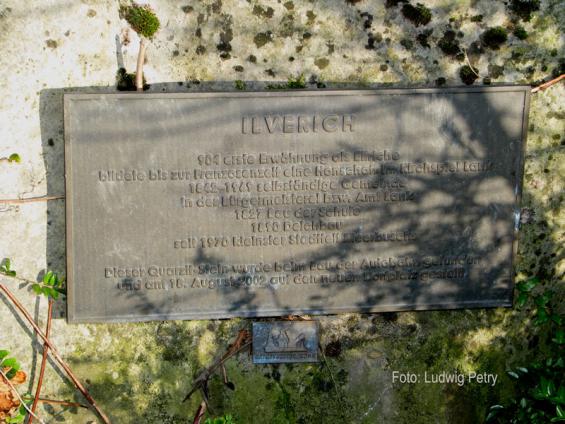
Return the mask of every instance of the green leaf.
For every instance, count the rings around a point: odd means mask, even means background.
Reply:
[[[545,323],[549,320],[549,316],[545,308],[543,308],[537,310],[537,315],[535,321],[534,319],[534,324],[539,325]]]
[[[556,332],[555,337],[551,339],[554,342],[561,345],[564,344],[565,344],[565,330],[561,329],[558,329]]]
[[[11,266],[11,260],[8,258],[6,258],[4,262],[3,266],[5,270],[10,270]]]
[[[15,358],[7,358],[2,361],[2,367],[5,367],[10,368],[13,370],[17,371],[20,369],[20,365],[19,364]]]
[[[49,282],[52,277],[53,273],[52,271],[49,271],[45,273],[43,277],[43,283],[45,284],[49,284]]]
[[[41,295],[42,293],[42,287],[38,284],[36,283],[32,285],[32,289],[37,295]]]
[[[19,155],[20,154],[14,153],[10,155],[8,159],[9,162],[13,162],[20,163],[21,161],[21,159]]]
[[[528,369],[524,367],[517,367],[516,369],[524,374],[527,374],[528,373]]]
[[[23,422],[25,418],[25,414],[19,413],[17,415],[11,418],[6,419],[6,423],[12,424],[16,424],[21,423]],[[25,412],[25,409],[24,410]]]
[[[535,287],[539,284],[539,278],[535,277],[533,277],[523,282],[518,283],[517,286],[518,290],[522,291],[523,292],[529,292]]]
[[[2,360],[9,355],[9,351],[5,350],[0,350],[0,364]]]
[[[526,408],[527,404],[527,400],[524,398],[522,398],[520,402],[520,406],[523,408]]]
[[[518,297],[517,300],[517,306],[519,307],[523,307],[526,303],[528,299],[528,294],[524,292],[521,292]]]
[[[553,403],[565,405],[565,386],[560,386],[557,392],[557,395],[550,400],[553,402]]]
[[[565,410],[558,405],[556,407],[556,414],[558,418],[565,418]]]
[[[558,325],[562,325],[562,317],[556,314],[552,314],[551,317],[552,320]]]
[[[59,293],[54,289],[48,286],[44,286],[42,289],[43,294],[48,297],[52,297],[53,299],[57,299],[59,295]]]

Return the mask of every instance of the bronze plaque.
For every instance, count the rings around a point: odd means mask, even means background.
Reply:
[[[253,343],[253,362],[257,364],[280,363],[313,362],[318,362],[318,347],[319,343],[318,330],[318,326],[316,321],[274,321],[270,322],[254,322],[252,327]]]
[[[68,315],[70,322],[189,319],[428,309],[508,306],[512,304],[514,239],[518,224],[529,86],[438,89],[311,91],[222,93],[65,95]]]

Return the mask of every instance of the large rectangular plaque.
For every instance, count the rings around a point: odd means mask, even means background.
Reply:
[[[475,88],[215,93],[65,95],[68,315],[70,322],[188,319],[332,313],[507,306],[512,303],[514,237],[518,222],[529,93],[527,86]]]

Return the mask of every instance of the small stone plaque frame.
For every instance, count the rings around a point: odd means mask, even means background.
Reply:
[[[278,363],[318,362],[318,348],[319,344],[318,325],[317,321],[273,321],[271,322],[254,322],[252,327],[253,343],[253,363],[259,364]]]
[[[505,306],[512,305],[515,234],[518,227],[530,86],[429,89],[342,90],[276,92],[124,94],[68,94],[64,95],[68,308],[69,322],[129,321],[269,316]]]

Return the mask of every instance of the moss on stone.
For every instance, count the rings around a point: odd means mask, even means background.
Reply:
[[[404,17],[412,22],[415,26],[426,25],[430,22],[432,17],[431,10],[424,5],[419,3],[415,6],[409,4],[404,4],[401,10]]]
[[[461,52],[458,39],[457,40],[455,31],[448,29],[444,33],[442,38],[438,42],[438,46],[444,54],[451,56],[455,56]]]
[[[467,85],[472,85],[478,77],[478,70],[472,68],[468,65],[464,65],[464,66],[460,68],[459,72],[460,80]]]
[[[417,40],[421,46],[425,48],[429,48],[431,47],[428,40],[430,35],[434,32],[433,31],[432,29],[428,29],[430,30],[425,30],[418,34],[417,36]]]
[[[273,17],[274,13],[274,9],[273,8],[269,6],[270,7],[265,8],[259,5],[254,5],[252,13],[256,16],[261,17],[269,19]]]
[[[234,85],[236,89],[241,91],[246,90],[247,87],[245,82],[241,80],[235,80],[234,83]]]
[[[272,32],[271,31],[267,31],[265,32],[257,33],[254,38],[254,42],[257,48],[260,48],[264,46],[268,43],[272,42],[273,36]]]
[[[519,25],[515,27],[513,33],[517,38],[521,40],[525,40],[528,36],[528,34],[524,27]]]
[[[125,68],[121,68],[117,71],[116,78],[116,89],[119,91],[136,91],[137,89],[135,82],[136,73],[128,73]],[[150,88],[150,85],[146,83],[145,75],[143,78],[143,90],[146,90]]]
[[[328,66],[330,62],[329,59],[325,58],[318,58],[314,60],[314,64],[320,69],[324,69]]]
[[[504,73],[504,66],[500,66],[495,64],[489,64],[488,68],[488,72],[490,77],[495,79],[501,77]]]
[[[530,21],[532,13],[538,11],[540,8],[540,0],[511,0],[510,5],[510,9],[518,16],[525,21]]]
[[[507,30],[504,28],[499,26],[497,27],[492,27],[486,30],[481,36],[482,44],[486,47],[496,50],[500,48],[501,45],[507,41],[508,37]]]
[[[122,12],[124,17],[134,31],[136,31],[138,34],[147,38],[151,38],[158,30],[160,26],[160,21],[152,9],[147,5],[139,5],[134,2],[131,6],[123,7]]]
[[[406,38],[401,40],[400,41],[400,45],[402,45],[406,50],[410,50],[412,49],[414,45],[412,40]]]

